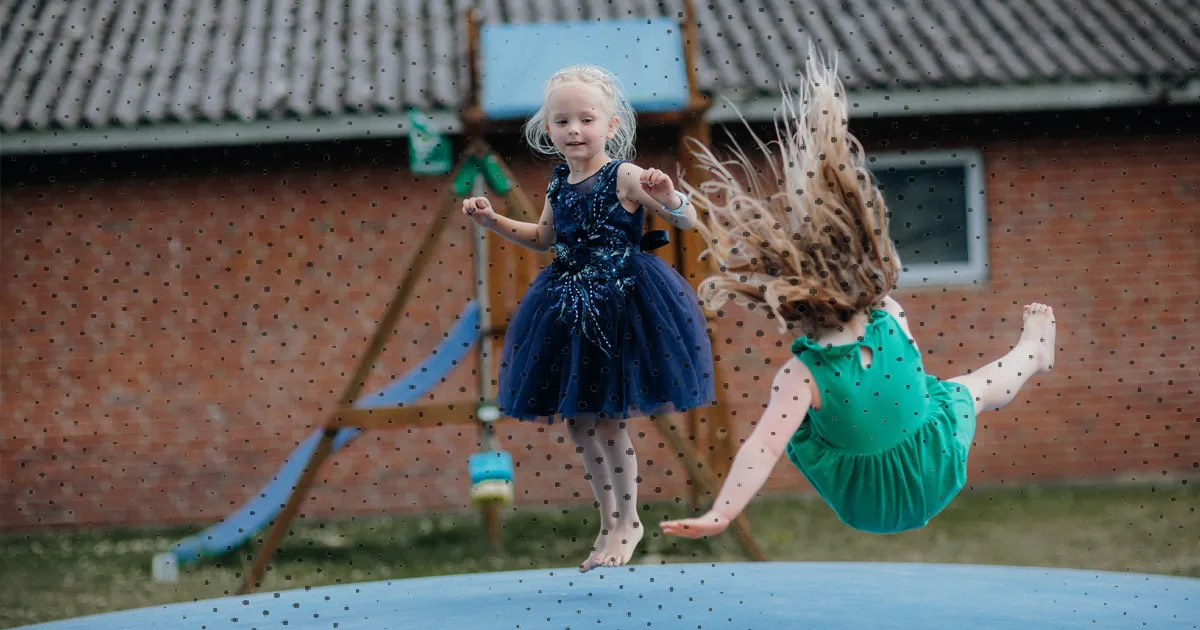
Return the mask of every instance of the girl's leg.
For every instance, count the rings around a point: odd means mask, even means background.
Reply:
[[[616,521],[612,516],[617,510],[610,470],[606,460],[606,455],[596,431],[596,422],[592,420],[572,420],[567,421],[568,432],[582,460],[586,475],[595,497],[600,513],[600,531],[589,555],[579,567],[581,572],[585,572],[601,564],[603,555],[608,545],[610,534],[615,529]]]
[[[637,460],[627,429],[627,422],[623,420],[599,421],[596,428],[613,483],[616,509],[613,514],[615,526],[609,537],[607,548],[600,559],[605,566],[620,566],[628,563],[643,535],[643,528],[637,513],[637,495],[638,485]]]
[[[975,402],[976,413],[1000,408],[1012,400],[1020,388],[1036,373],[1050,371],[1054,360],[1056,327],[1052,307],[1036,303],[1024,307],[1022,335],[1016,346],[1005,356],[973,373],[949,380],[967,388]]]

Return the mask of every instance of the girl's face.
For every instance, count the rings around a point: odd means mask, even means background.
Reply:
[[[617,130],[618,120],[608,112],[608,107],[600,91],[592,86],[576,83],[568,83],[554,90],[547,101],[547,124],[551,140],[560,153],[570,160],[586,160],[604,151],[606,141],[614,137]]]

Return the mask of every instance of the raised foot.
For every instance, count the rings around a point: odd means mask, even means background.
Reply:
[[[1038,372],[1049,372],[1053,367],[1055,352],[1056,323],[1053,309],[1045,304],[1034,303],[1024,307],[1023,316],[1023,328],[1019,344],[1026,344],[1034,353],[1038,366]]]

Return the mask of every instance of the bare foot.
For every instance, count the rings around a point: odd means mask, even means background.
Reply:
[[[1018,344],[1028,344],[1036,354],[1039,372],[1047,372],[1051,370],[1054,362],[1055,348],[1056,325],[1053,309],[1045,304],[1034,303],[1024,307],[1023,320],[1023,330]]]
[[[635,521],[628,525],[623,525],[614,530],[607,547],[601,557],[603,566],[610,567],[622,566],[628,564],[643,536],[644,530],[640,521]]]
[[[585,573],[598,566],[602,565],[606,549],[609,544],[609,529],[602,525],[600,532],[592,547],[591,552],[584,562],[579,565],[579,569],[581,573]]]

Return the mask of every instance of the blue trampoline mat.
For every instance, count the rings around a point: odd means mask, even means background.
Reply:
[[[572,568],[382,581],[230,597],[91,616],[32,626],[41,630],[155,628],[210,630],[233,629],[511,629],[530,630],[601,628],[738,629],[812,628],[933,629],[1151,628],[1157,630],[1200,627],[1200,579],[1092,571],[962,565],[862,563],[733,563],[636,566],[581,573]]]

